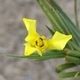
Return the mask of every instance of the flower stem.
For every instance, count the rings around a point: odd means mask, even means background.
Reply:
[[[80,27],[79,26],[78,18],[77,7],[77,0],[74,0],[74,8],[75,20],[76,26]]]

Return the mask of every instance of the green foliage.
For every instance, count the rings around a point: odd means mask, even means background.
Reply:
[[[80,36],[80,31],[78,27],[77,28],[75,24],[74,26],[74,24],[69,18],[66,14],[61,8],[55,1],[56,0],[38,0],[38,2],[40,6],[48,18],[52,25],[53,29],[54,27],[55,32],[56,30],[63,33],[68,34],[72,34],[73,36],[72,43],[73,41],[76,45],[80,46],[80,38],[79,34]]]
[[[80,65],[80,31],[79,27],[76,26],[66,14],[62,9],[57,3],[55,0],[37,0],[41,8],[44,12],[46,15],[52,26],[52,30],[48,27],[47,27],[51,34],[53,35],[55,31],[57,31],[61,32],[65,34],[72,34],[73,38],[72,39],[68,44],[66,47],[69,49],[66,51],[65,52],[65,58],[67,62],[67,63],[61,65],[57,67],[56,68],[56,72],[61,72],[66,69],[74,67],[78,65]],[[66,78],[73,77],[77,76],[76,77],[80,76],[80,72],[67,72],[67,73],[65,72],[60,74],[60,78]]]
[[[77,72],[72,72],[60,73],[59,77],[61,78],[65,78],[74,77],[75,78],[80,77],[80,72],[76,71]]]
[[[62,64],[57,67],[56,68],[56,72],[59,72],[57,73],[61,72],[66,69],[71,68],[77,66],[76,64],[72,63],[65,63],[63,64]]]
[[[51,34],[52,35],[56,32],[54,31],[46,25],[46,27],[49,31]]]
[[[17,58],[26,58],[38,60],[46,60],[51,59],[55,58],[53,59],[58,58],[64,58],[65,54],[64,56],[64,51],[62,51],[50,50],[51,51],[47,51],[43,53],[43,56],[41,56],[36,53],[33,54],[29,56],[20,55],[22,56],[18,55],[13,55],[9,54],[6,56]]]

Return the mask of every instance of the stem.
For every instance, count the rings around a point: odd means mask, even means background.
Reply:
[[[77,0],[74,0],[74,8],[75,20],[76,26],[80,27],[79,26],[78,18],[77,7]]]

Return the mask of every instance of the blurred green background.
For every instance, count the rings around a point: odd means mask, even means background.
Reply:
[[[47,38],[51,37],[50,33],[48,31],[45,26],[46,24],[49,25],[50,25],[46,17],[38,5],[36,0],[0,0],[0,80],[60,80],[62,79],[59,79],[58,75],[55,71],[55,67],[62,63],[64,63],[65,60],[63,59],[64,60],[57,59],[59,60],[54,59],[56,60],[39,61],[32,60],[28,59],[21,59],[11,58],[4,55],[7,54],[16,54],[23,55],[24,49],[23,43],[25,42],[24,39],[26,37],[27,33],[27,31],[22,21],[23,16],[24,17],[32,19],[36,19],[37,21],[37,31],[42,35],[48,36],[47,37]],[[56,0],[73,21],[74,21],[74,12],[73,7],[74,5],[73,0]],[[80,10],[79,6],[80,2],[80,1],[78,0],[78,13],[80,17]],[[75,68],[75,70],[79,68],[79,66]],[[72,79],[68,79],[69,80],[74,80]],[[67,80],[67,79],[63,79],[63,80]],[[79,17],[79,22],[80,20],[80,18]],[[73,70],[72,68],[71,70]]]

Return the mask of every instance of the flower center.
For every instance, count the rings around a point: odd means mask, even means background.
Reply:
[[[35,45],[33,46],[41,50],[42,51],[44,51],[47,47],[48,46],[46,38],[44,36],[40,36],[42,37],[39,37],[35,40],[33,45]]]

